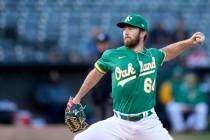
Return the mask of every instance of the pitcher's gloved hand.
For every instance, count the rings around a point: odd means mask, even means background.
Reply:
[[[74,99],[70,98],[68,104],[67,102],[67,107],[65,111],[65,122],[70,130],[70,131],[74,133],[79,131],[83,130],[88,127],[88,124],[86,122],[86,117],[84,111],[85,107],[84,107],[80,104],[75,104],[74,105],[73,100]]]

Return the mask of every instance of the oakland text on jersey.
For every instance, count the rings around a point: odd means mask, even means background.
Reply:
[[[118,79],[118,81],[122,79],[120,78],[128,78],[126,79],[125,79],[119,82],[118,85],[125,86],[123,85],[131,80],[135,79],[136,78],[135,73],[136,75],[136,72],[132,65],[132,63],[129,63],[127,69],[123,70],[120,69],[120,67],[116,67],[115,70],[115,77],[117,81]]]
[[[155,72],[155,70],[152,70],[156,68],[155,58],[153,56],[152,58],[152,62],[150,63],[143,64],[143,62],[141,61],[139,61],[140,67],[140,75],[138,76],[144,76]]]
[[[116,80],[120,81],[118,82],[118,86],[122,86],[122,87],[128,82],[132,80],[136,79],[137,75],[136,77],[136,71],[133,67],[133,64],[132,63],[128,63],[128,65],[127,69],[121,70],[120,67],[117,66],[115,69],[115,76]],[[155,59],[156,58],[152,57],[152,62],[146,63],[145,64],[141,61],[139,61],[140,68],[140,72],[139,76],[145,76],[155,72],[155,70],[154,70],[156,67]],[[126,78],[122,80],[121,80],[122,78]]]

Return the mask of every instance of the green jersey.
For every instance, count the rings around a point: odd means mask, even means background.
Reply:
[[[154,107],[156,102],[155,87],[157,72],[158,68],[161,66],[165,56],[165,53],[161,50],[153,48],[148,49],[144,48],[142,52],[136,53],[124,46],[116,49],[112,49],[105,51],[100,59],[99,58],[95,64],[95,68],[101,73],[105,73],[110,70],[112,74],[112,88],[113,106],[114,110],[118,111],[122,113],[131,114],[139,113],[150,109]]]

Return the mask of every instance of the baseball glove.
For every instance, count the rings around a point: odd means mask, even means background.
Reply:
[[[73,104],[73,105],[70,109],[66,109],[65,112],[65,122],[72,133],[73,133],[83,130],[88,127],[88,125],[85,120],[86,120],[86,117],[84,111],[85,107],[84,107],[80,104]]]

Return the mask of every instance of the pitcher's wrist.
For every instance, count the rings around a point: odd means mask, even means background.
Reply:
[[[80,98],[77,96],[76,95],[73,99],[73,103],[75,104],[79,104],[81,99],[82,98]]]

